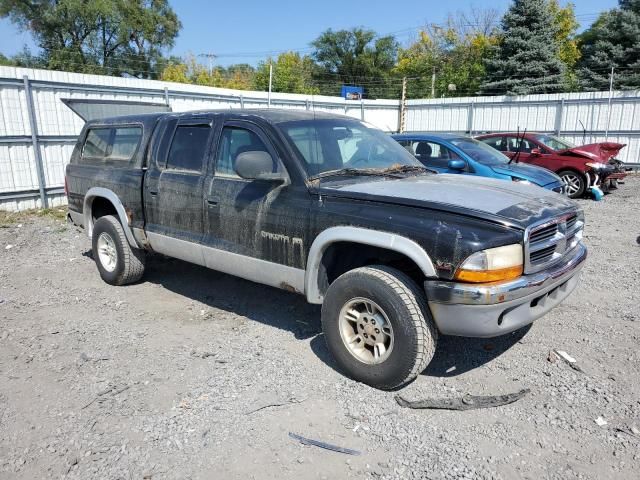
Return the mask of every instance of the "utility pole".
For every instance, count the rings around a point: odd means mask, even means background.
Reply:
[[[269,68],[269,79],[268,98],[268,106],[270,109],[271,103],[272,81],[273,75],[273,73],[272,64],[270,61]]]
[[[407,79],[405,75],[402,82],[402,89],[400,109],[400,124],[399,129],[400,133],[404,133],[406,129],[406,97]]]
[[[606,127],[605,134],[605,141],[609,140],[608,139],[608,136],[610,124],[611,116],[611,107],[613,92],[613,83],[614,71],[614,67],[611,68],[610,79],[609,95],[608,102],[608,114]]]
[[[213,62],[217,56],[216,54],[210,53],[202,53],[197,56],[200,57],[206,58],[208,59],[209,73],[211,76],[213,73]]]
[[[431,82],[431,98],[435,98],[435,81],[436,75],[435,70],[435,66],[433,66]]]

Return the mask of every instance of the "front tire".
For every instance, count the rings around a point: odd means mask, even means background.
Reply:
[[[437,339],[437,330],[426,303],[426,298],[415,282],[402,272],[386,266],[372,266],[354,269],[340,276],[328,288],[322,307],[322,326],[328,348],[341,369],[353,379],[377,388],[388,390],[402,386],[414,380],[426,367],[434,356]]]
[[[132,248],[128,242],[123,228],[117,218],[111,215],[107,215],[99,218],[94,224],[92,235],[92,246],[93,256],[101,277],[106,283],[117,286],[132,283],[139,280],[143,276],[145,267],[145,251]]]
[[[586,181],[584,175],[577,172],[573,170],[564,170],[557,173],[562,179],[565,184],[567,194],[570,198],[574,199],[582,197],[584,195],[586,187]]]

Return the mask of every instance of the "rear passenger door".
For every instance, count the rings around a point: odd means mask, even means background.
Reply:
[[[157,152],[146,178],[144,195],[147,214],[147,232],[152,246],[156,251],[197,263],[201,263],[201,256],[196,245],[201,243],[203,234],[204,197],[203,193],[204,173],[209,160],[212,128],[212,120],[208,118],[190,118],[170,121],[164,127],[164,132],[157,142]]]

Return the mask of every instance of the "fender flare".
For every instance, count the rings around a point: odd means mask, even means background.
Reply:
[[[344,241],[379,247],[398,252],[406,256],[416,263],[427,278],[433,278],[437,276],[432,260],[422,247],[414,241],[408,238],[392,233],[356,227],[341,226],[326,229],[317,236],[310,248],[306,266],[305,279],[305,290],[307,301],[314,304],[322,304],[324,297],[318,284],[318,274],[322,258],[327,248],[333,243]]]
[[[129,225],[128,218],[124,207],[117,195],[111,190],[101,187],[93,187],[85,194],[83,207],[84,223],[89,238],[92,237],[93,228],[92,201],[96,198],[104,198],[112,203],[115,208],[129,244],[134,248],[140,248]]]

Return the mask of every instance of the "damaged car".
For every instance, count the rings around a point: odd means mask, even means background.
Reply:
[[[415,379],[433,359],[439,334],[484,337],[503,335],[532,323],[565,300],[575,288],[588,253],[582,241],[584,218],[582,210],[570,199],[536,186],[498,180],[435,173],[423,166],[413,155],[380,130],[354,118],[301,110],[234,110],[158,113],[90,121],[84,126],[67,167],[65,181],[70,221],[86,229],[99,275],[108,285],[121,286],[142,280],[149,254],[153,252],[303,295],[309,303],[320,305],[323,337],[339,369],[352,378],[381,389],[395,389]]]
[[[571,198],[579,198],[590,192],[597,199],[601,198],[602,192],[606,192],[617,187],[618,182],[623,180],[627,176],[623,166],[620,161],[614,158],[625,145],[611,142],[603,142],[580,146],[576,146],[565,140],[552,135],[541,133],[523,133],[510,132],[506,133],[496,133],[476,136],[476,138],[506,155],[515,161],[535,165],[546,168],[558,174],[563,180],[566,186],[566,193]]]

